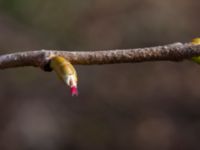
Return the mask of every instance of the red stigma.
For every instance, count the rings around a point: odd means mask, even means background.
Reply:
[[[72,86],[71,89],[71,95],[73,96],[75,96],[73,95],[78,96],[78,90],[76,86]]]

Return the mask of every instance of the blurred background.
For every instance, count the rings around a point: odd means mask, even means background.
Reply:
[[[124,150],[128,149],[143,150],[191,150],[200,149],[199,139],[200,135],[200,66],[189,61],[177,62],[151,62],[128,64],[76,66],[79,77],[79,97],[71,97],[68,88],[57,79],[55,73],[44,72],[40,69],[31,67],[0,70],[0,150],[112,150]],[[199,35],[200,22],[199,17],[200,1],[192,0],[118,0],[35,0],[0,0],[0,54],[22,51],[46,49],[63,50],[90,50],[113,49],[146,47],[167,44],[175,42],[187,42]]]

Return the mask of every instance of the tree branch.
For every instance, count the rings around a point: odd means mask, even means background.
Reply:
[[[62,56],[69,60],[73,64],[85,65],[102,64],[128,63],[140,62],[151,61],[163,61],[161,60],[170,61],[180,61],[184,59],[188,59],[194,56],[200,56],[200,45],[196,45],[189,43],[174,43],[168,45],[152,47],[144,48],[128,49],[114,50],[92,51],[56,51],[50,50],[30,51],[13,53],[4,55],[0,55],[0,69],[3,69],[16,67],[31,66],[39,67],[45,70],[45,66],[49,63],[50,58],[53,56]]]

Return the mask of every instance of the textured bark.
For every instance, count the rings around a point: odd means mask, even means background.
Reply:
[[[45,70],[45,68],[49,62],[50,59],[54,56],[62,56],[69,60],[73,64],[85,65],[102,64],[130,63],[150,61],[163,61],[161,60],[170,61],[179,61],[190,58],[194,56],[200,56],[200,45],[196,45],[189,43],[175,43],[171,44],[162,46],[143,48],[129,49],[113,50],[91,51],[62,51],[46,50],[30,51],[13,53],[0,56],[0,69],[11,68],[15,67],[32,66],[39,67]]]

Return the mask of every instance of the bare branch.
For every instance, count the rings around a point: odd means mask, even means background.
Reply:
[[[184,59],[188,59],[194,56],[200,56],[200,45],[196,45],[189,43],[175,43],[171,44],[162,46],[151,47],[145,48],[128,49],[114,50],[92,51],[61,51],[47,50],[33,51],[19,52],[10,54],[2,55],[0,57],[0,69],[11,68],[15,67],[32,66],[39,67],[45,70],[45,66],[48,64],[49,60],[52,56],[62,56],[69,60],[73,64],[85,65],[102,64],[128,63],[140,62],[149,61],[159,61],[163,60],[168,61],[180,61]]]

